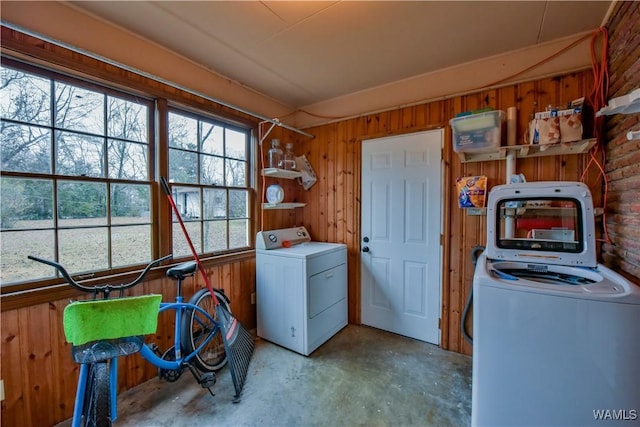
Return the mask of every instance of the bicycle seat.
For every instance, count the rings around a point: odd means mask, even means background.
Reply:
[[[182,280],[186,277],[193,275],[197,270],[198,264],[194,261],[188,261],[190,262],[185,262],[178,265],[167,270],[166,273],[167,276],[178,280]]]

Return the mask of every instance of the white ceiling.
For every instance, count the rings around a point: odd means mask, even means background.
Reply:
[[[280,1],[81,1],[67,3],[73,7],[117,25],[295,109],[453,66],[540,44],[597,28],[603,23],[612,1]]]

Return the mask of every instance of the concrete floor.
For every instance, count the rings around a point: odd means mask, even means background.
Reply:
[[[174,384],[153,379],[119,396],[119,417],[114,426],[431,426],[470,426],[471,398],[471,358],[443,350],[435,346],[368,327],[349,325],[307,358],[263,340],[258,339],[240,402],[233,403],[233,383],[226,367],[219,372],[214,397],[195,383],[188,371]]]

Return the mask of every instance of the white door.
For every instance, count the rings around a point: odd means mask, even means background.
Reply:
[[[439,329],[441,276],[441,262],[442,160],[443,130],[424,132],[362,141],[362,224],[361,263],[362,267],[361,318],[363,324],[439,345],[440,339]]]

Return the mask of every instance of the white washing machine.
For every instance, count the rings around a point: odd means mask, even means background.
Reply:
[[[291,228],[258,232],[256,242],[256,291],[257,333],[261,338],[307,356],[347,325],[347,253],[345,244],[318,242],[312,242],[309,234],[304,227]]]
[[[487,207],[487,247],[477,262],[473,285],[473,337],[472,426],[567,426],[640,425],[640,288],[596,261],[594,214],[591,193],[582,183],[554,182],[538,182],[496,186],[490,192]]]

